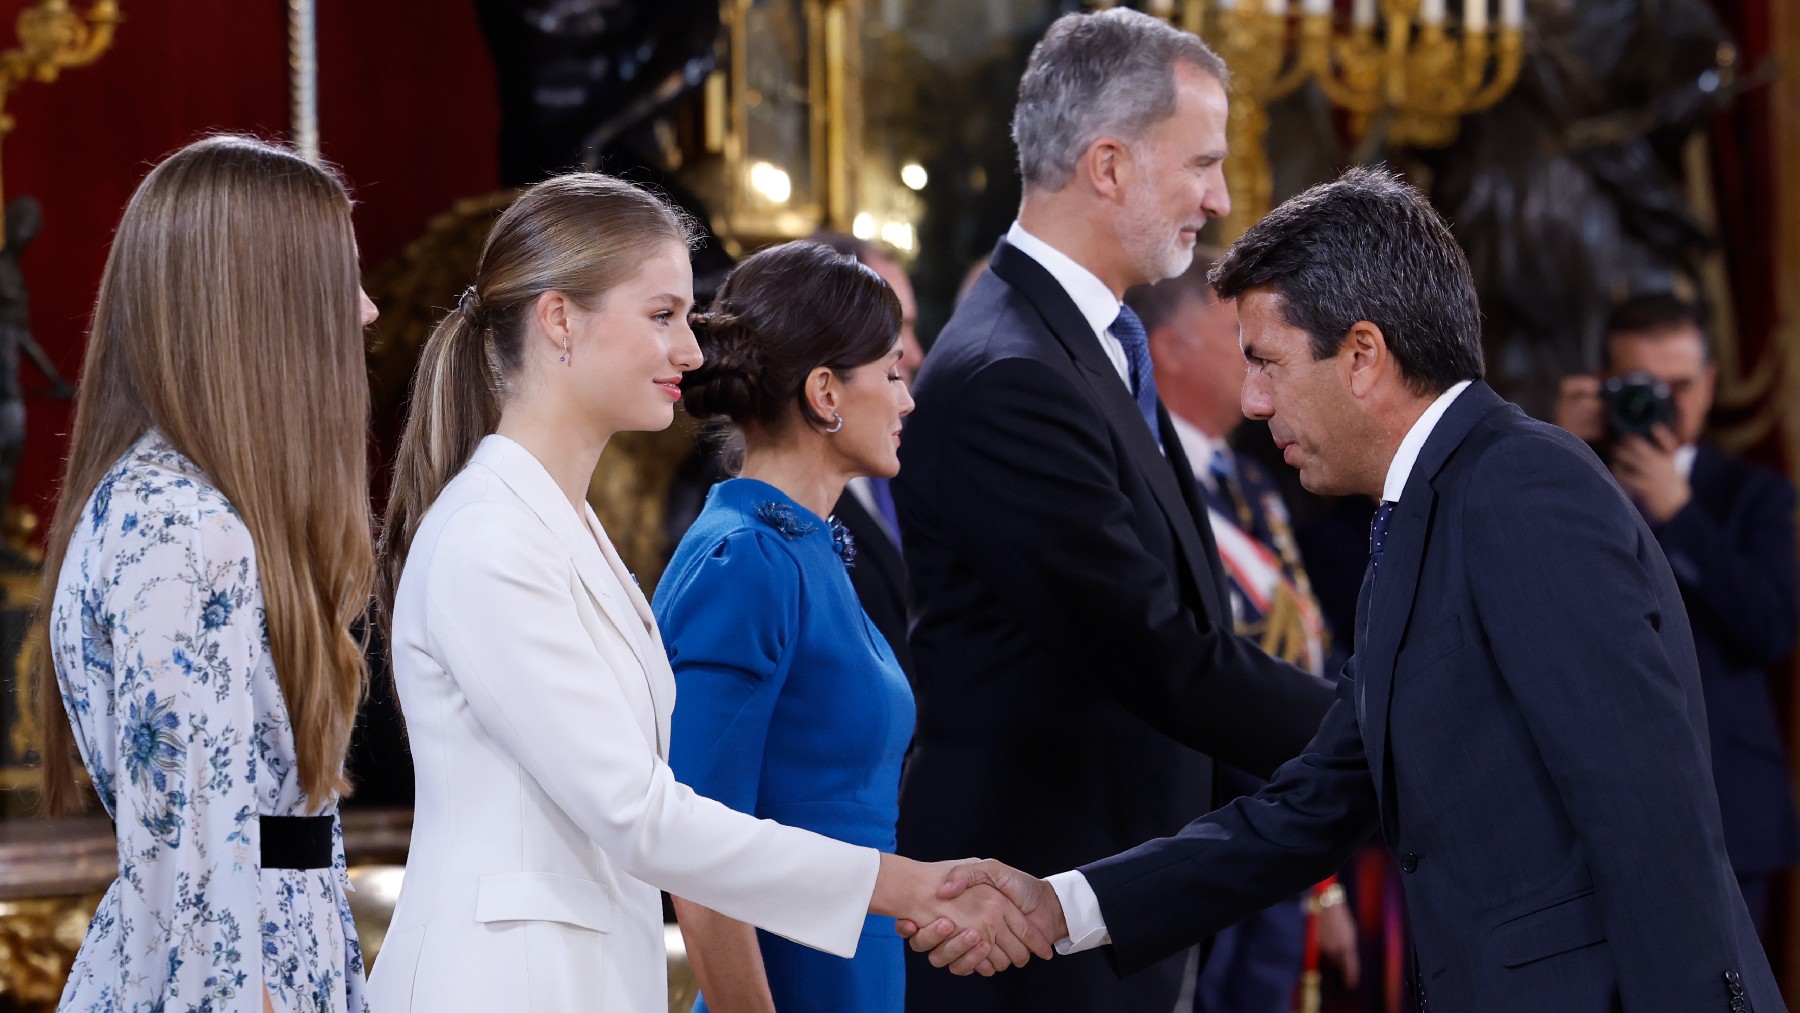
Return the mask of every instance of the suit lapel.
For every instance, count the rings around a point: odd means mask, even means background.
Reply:
[[[675,690],[673,675],[652,609],[635,577],[625,565],[592,508],[584,504],[584,520],[614,578],[611,583],[630,612],[628,617],[621,617],[622,609],[608,608],[608,614],[631,643],[641,662],[653,703],[658,726],[658,750],[666,759]]]
[[[1051,274],[1029,256],[1002,239],[989,263],[996,275],[1024,295],[1075,364],[1107,422],[1123,443],[1133,465],[1144,475],[1176,539],[1207,612],[1214,621],[1229,624],[1230,611],[1225,606],[1219,579],[1222,570],[1208,525],[1200,522],[1205,510],[1196,511],[1183,493],[1178,474],[1183,474],[1191,486],[1193,477],[1163,407],[1158,405],[1163,445],[1168,451],[1167,459],[1144,423],[1138,406],[1077,306]]]
[[[546,525],[570,554],[578,579],[596,608],[607,617],[638,660],[657,715],[658,752],[666,753],[667,729],[663,727],[669,707],[663,705],[670,692],[659,691],[657,674],[668,667],[656,634],[652,613],[591,509],[585,506],[579,515],[541,463],[524,446],[496,434],[485,438],[473,460],[494,470]]]
[[[1392,802],[1386,791],[1387,744],[1397,651],[1409,625],[1437,499],[1434,478],[1481,417],[1506,403],[1478,380],[1453,401],[1430,434],[1415,463],[1389,525],[1383,556],[1367,595],[1367,639],[1358,645],[1356,670],[1365,703],[1363,716],[1365,747],[1376,790],[1382,796],[1385,814]]]
[[[891,579],[903,572],[903,562],[899,551],[888,536],[881,520],[867,510],[855,494],[846,490],[837,503],[834,514],[851,534],[854,540],[857,567],[868,566]]]

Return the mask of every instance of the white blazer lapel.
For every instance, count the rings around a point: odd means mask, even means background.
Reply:
[[[600,521],[590,506],[584,510],[586,523],[607,564],[624,599],[635,613],[635,620],[614,618],[633,645],[642,662],[656,708],[660,730],[659,741],[668,742],[675,690],[674,678],[652,609],[633,573],[626,567]]]
[[[578,578],[597,607],[624,638],[643,670],[656,715],[659,752],[666,754],[671,691],[669,687],[659,686],[659,682],[672,683],[672,676],[658,679],[669,667],[658,640],[648,632],[655,627],[651,611],[590,508],[578,514],[541,463],[527,449],[508,438],[495,434],[485,438],[474,459],[493,469],[546,524],[570,552]]]

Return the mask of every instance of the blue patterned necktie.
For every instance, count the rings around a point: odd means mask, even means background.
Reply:
[[[1392,502],[1382,501],[1372,519],[1370,538],[1370,556],[1358,596],[1354,622],[1352,650],[1360,650],[1367,641],[1367,631],[1373,587],[1392,515],[1396,504]]]
[[[1396,506],[1394,502],[1382,501],[1373,518],[1371,526],[1370,557],[1370,568],[1371,574],[1377,571],[1384,548],[1384,544],[1393,512]]]
[[[868,481],[868,490],[880,516],[885,521],[887,530],[897,548],[901,545],[900,529],[895,505],[888,479],[880,477],[870,477]]]
[[[1119,341],[1126,355],[1129,368],[1131,390],[1151,434],[1160,447],[1162,443],[1157,414],[1157,393],[1146,331],[1138,315],[1127,305],[1123,305],[1109,332]]]

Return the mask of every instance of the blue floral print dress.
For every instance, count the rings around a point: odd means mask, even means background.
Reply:
[[[50,644],[61,693],[87,770],[116,829],[120,870],[93,918],[59,1005],[61,1011],[261,1013],[265,986],[276,1011],[366,1013],[362,961],[347,901],[341,828],[334,824],[334,868],[303,870],[260,868],[260,816],[319,815],[301,793],[289,718],[270,655],[256,557],[249,531],[231,505],[194,464],[153,430],[140,439],[98,484],[71,539],[51,604]],[[335,798],[321,811],[336,814]]]

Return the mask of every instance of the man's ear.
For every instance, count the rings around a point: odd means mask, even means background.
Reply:
[[[1387,346],[1384,333],[1379,326],[1367,321],[1359,321],[1352,325],[1339,350],[1339,357],[1345,359],[1349,373],[1348,380],[1351,393],[1358,398],[1367,397],[1396,366]]]
[[[1100,196],[1109,199],[1117,198],[1135,170],[1135,164],[1128,149],[1122,142],[1110,137],[1101,137],[1093,142],[1083,153],[1076,166],[1076,176],[1086,178],[1086,182]]]

